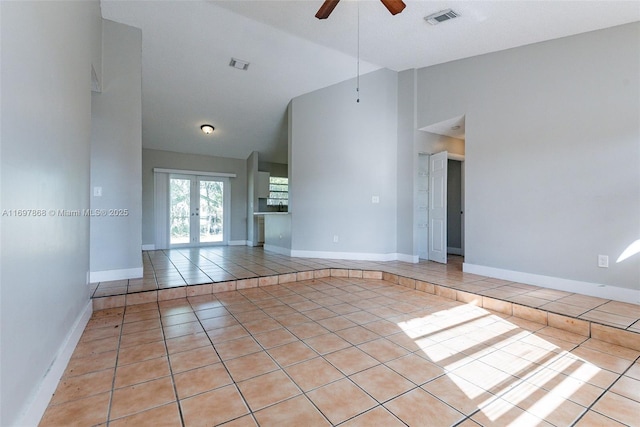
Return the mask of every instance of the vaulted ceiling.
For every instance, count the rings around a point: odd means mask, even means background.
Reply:
[[[142,28],[143,147],[180,152],[246,159],[252,151],[259,151],[261,160],[287,163],[287,133],[286,108],[292,98],[356,76],[358,51],[360,74],[386,67],[398,71],[422,67],[640,20],[640,1],[405,1],[407,8],[393,17],[378,0],[342,0],[327,20],[319,20],[314,17],[323,0],[145,1],[101,0],[103,18]],[[461,16],[433,27],[422,18],[449,7]],[[250,62],[248,70],[244,71],[228,66],[232,57]],[[217,128],[211,136],[202,133],[199,126],[206,122]]]

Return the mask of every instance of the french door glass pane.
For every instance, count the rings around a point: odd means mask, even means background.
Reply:
[[[190,189],[191,179],[171,178],[170,181],[170,244],[184,244],[190,242],[191,194]]]
[[[223,242],[223,182],[219,181],[203,180],[199,180],[199,197],[200,201],[199,206],[199,238],[201,243]]]

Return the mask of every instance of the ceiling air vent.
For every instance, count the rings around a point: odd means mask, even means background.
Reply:
[[[428,23],[432,25],[436,25],[442,22],[459,17],[460,15],[451,9],[447,9],[430,15],[424,18]]]
[[[248,70],[249,64],[249,62],[241,60],[235,58],[231,58],[229,65],[230,66],[234,68],[239,69],[244,71]]]

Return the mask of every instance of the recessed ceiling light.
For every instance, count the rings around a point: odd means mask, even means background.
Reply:
[[[248,70],[249,64],[249,62],[234,58],[231,58],[229,65],[230,66],[237,69],[245,71]]]
[[[205,124],[200,127],[203,132],[208,135],[209,134],[213,133],[214,129],[215,129],[212,125],[206,124]]]

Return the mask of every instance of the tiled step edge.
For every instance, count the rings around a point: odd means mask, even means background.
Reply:
[[[411,278],[377,270],[337,269],[331,268],[221,282],[186,286],[121,295],[93,298],[93,309],[98,310],[203,295],[310,280],[329,277],[379,279],[401,286],[488,309],[496,312],[534,322],[635,350],[640,352],[640,334],[635,332],[551,312],[507,301],[475,294],[468,292]]]

